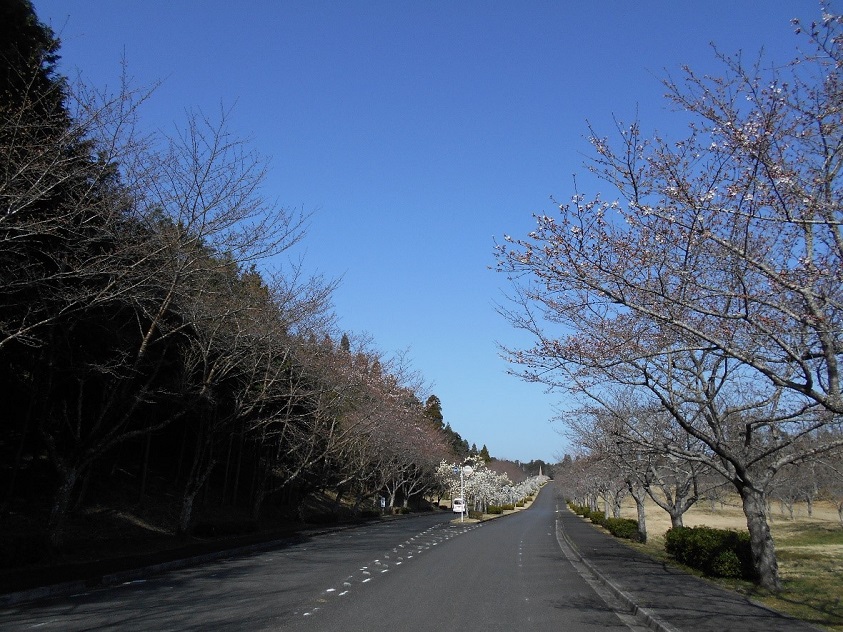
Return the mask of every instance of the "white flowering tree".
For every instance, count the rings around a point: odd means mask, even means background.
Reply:
[[[459,475],[454,473],[455,464],[442,460],[439,464],[435,471],[434,476],[437,494],[441,497],[447,495],[453,498],[455,494],[455,490],[459,490]]]
[[[510,486],[511,482],[506,474],[500,474],[490,469],[483,464],[480,464],[468,479],[469,484],[466,487],[466,493],[467,499],[470,498],[475,510],[485,512],[489,504],[498,504],[498,500],[501,496],[503,490]]]
[[[541,487],[550,479],[546,476],[535,476],[518,483],[513,483],[507,474],[495,472],[480,459],[475,458],[470,460],[470,472],[463,470],[462,486],[466,505],[477,511],[485,512],[491,504],[499,506],[516,503],[536,494]],[[453,498],[460,495],[460,468],[464,468],[466,463],[458,464],[441,461],[436,471],[436,480],[439,487]]]

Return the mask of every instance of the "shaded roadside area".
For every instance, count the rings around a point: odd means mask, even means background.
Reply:
[[[379,520],[399,519],[398,516],[385,516],[377,519],[352,521],[323,526],[292,524],[280,529],[252,533],[244,535],[203,539],[193,538],[181,541],[167,540],[138,544],[138,552],[126,555],[108,556],[83,562],[62,563],[0,570],[0,607],[74,592],[95,587],[113,585],[154,573],[188,567],[226,556],[250,553],[297,543],[327,532],[358,527]]]

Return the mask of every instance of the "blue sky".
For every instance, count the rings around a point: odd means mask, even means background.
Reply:
[[[493,456],[521,460],[562,458],[566,445],[555,418],[566,398],[509,376],[497,343],[514,346],[528,342],[494,311],[507,289],[506,279],[492,271],[494,238],[525,235],[533,226],[532,214],[553,209],[548,198],[569,199],[575,173],[579,188],[592,194],[609,188],[584,176],[587,122],[609,133],[614,116],[629,121],[637,113],[645,128],[681,136],[680,118],[670,112],[660,80],[686,64],[701,72],[719,73],[710,42],[726,53],[755,54],[762,46],[769,60],[787,61],[806,40],[793,34],[790,18],[817,19],[820,5],[813,0],[639,0],[561,0],[554,2],[396,1],[33,0],[38,16],[62,37],[63,72],[73,75],[78,69],[90,84],[117,86],[123,56],[136,86],[163,81],[145,109],[144,125],[170,130],[193,107],[212,115],[233,106],[232,129],[271,160],[265,195],[283,205],[313,213],[303,249],[308,270],[342,280],[333,300],[344,331],[368,335],[386,355],[404,351],[442,401],[445,418],[469,443],[486,444]]]

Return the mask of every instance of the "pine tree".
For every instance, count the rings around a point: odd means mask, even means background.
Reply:
[[[424,415],[429,418],[437,429],[444,427],[444,420],[441,402],[439,398],[435,395],[431,395],[426,401],[424,407]]]
[[[68,119],[64,110],[65,92],[65,80],[56,72],[60,42],[51,29],[38,20],[30,0],[5,0],[0,7],[0,105],[4,108],[19,108],[28,102],[27,107],[33,117],[50,118],[58,114],[63,116],[66,124]]]

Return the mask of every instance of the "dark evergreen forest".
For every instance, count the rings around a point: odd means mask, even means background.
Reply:
[[[59,40],[38,18],[29,0],[4,0],[0,5],[0,379],[4,411],[0,434],[0,565],[24,566],[76,548],[87,538],[192,537],[252,531],[304,520],[321,521],[365,515],[390,488],[390,502],[400,507],[425,506],[424,496],[436,494],[436,466],[468,456],[469,446],[444,420],[439,399],[420,395],[420,379],[399,361],[373,350],[370,343],[337,332],[331,305],[332,281],[308,276],[300,267],[276,264],[285,252],[305,237],[303,214],[271,204],[260,193],[266,166],[248,145],[231,136],[225,115],[216,120],[194,112],[171,137],[143,134],[141,111],[150,93],[126,84],[116,95],[71,82],[58,72]]]

